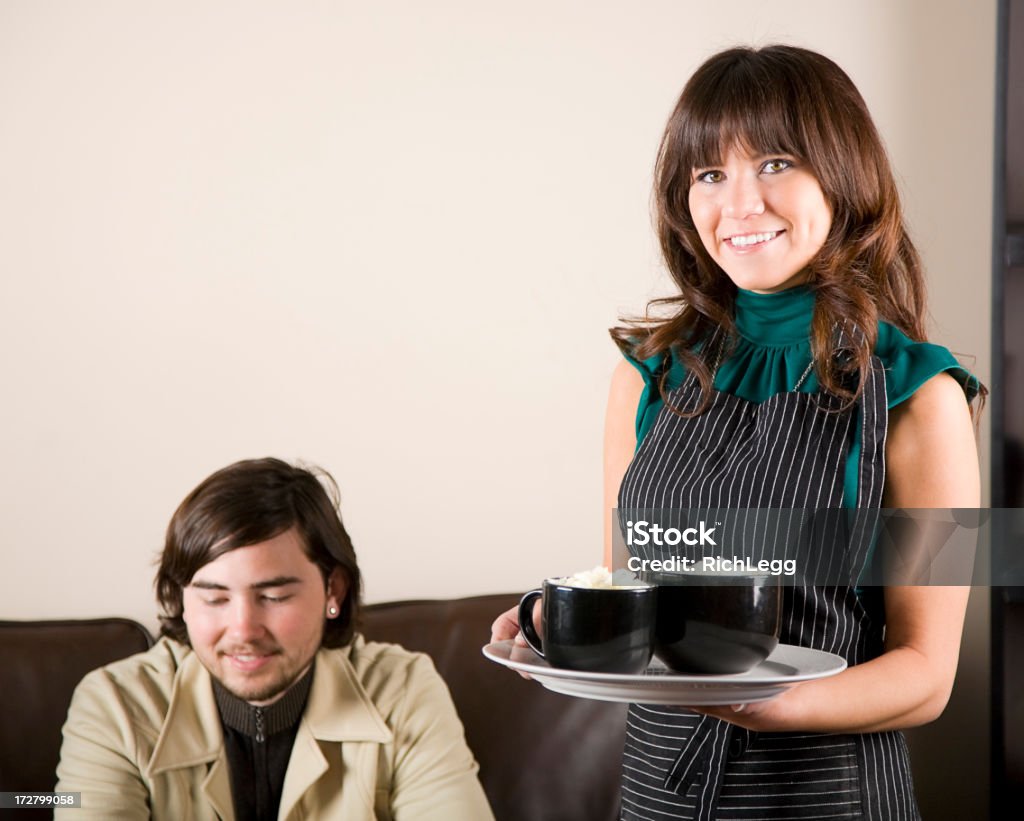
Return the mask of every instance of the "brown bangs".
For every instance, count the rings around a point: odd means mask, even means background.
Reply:
[[[703,168],[720,164],[730,148],[736,145],[752,155],[788,154],[802,161],[807,158],[806,144],[800,139],[805,112],[800,111],[801,96],[791,82],[763,60],[756,60],[746,50],[735,50],[735,59],[709,67],[708,76],[695,75],[691,81],[692,95],[683,95],[688,107],[682,114],[678,147],[682,168]]]

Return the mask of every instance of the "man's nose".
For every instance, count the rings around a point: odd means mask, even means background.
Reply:
[[[763,194],[759,181],[754,177],[746,175],[740,175],[728,181],[724,188],[723,216],[739,219],[762,214],[765,208]]]
[[[262,617],[259,607],[254,602],[240,598],[233,603],[230,614],[230,621],[228,627],[231,638],[236,641],[247,641],[262,637],[263,632]]]

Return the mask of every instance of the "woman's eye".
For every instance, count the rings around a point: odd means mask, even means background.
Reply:
[[[766,161],[762,167],[763,171],[771,174],[778,173],[792,167],[794,162],[781,158],[777,158]]]
[[[292,596],[288,595],[282,596],[277,596],[263,595],[263,600],[269,603],[281,603],[286,601]]]
[[[228,600],[221,598],[215,599],[204,599],[204,603],[208,606],[212,606],[216,607],[224,604]]]
[[[708,170],[701,172],[696,172],[694,181],[706,183],[716,183],[720,182],[725,178],[722,172],[718,170]]]

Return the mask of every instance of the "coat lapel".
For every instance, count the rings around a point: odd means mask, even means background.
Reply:
[[[219,816],[224,821],[234,821],[233,802],[231,797],[230,776],[226,756],[222,753],[214,762],[202,784],[203,793]]]
[[[345,651],[321,650],[317,656],[313,680],[306,709],[300,722],[285,778],[279,814],[279,818],[286,819],[305,793],[331,768],[319,742],[370,742],[384,745],[393,741],[393,735],[360,683]],[[375,770],[372,774],[335,772],[333,777],[341,781],[344,776],[346,788],[357,788],[356,779],[362,777],[375,778]]]
[[[180,658],[180,665],[174,680],[167,714],[147,769],[147,776],[152,777],[166,771],[212,763],[202,783],[203,792],[218,815],[226,821],[234,821],[228,765],[224,749],[221,725],[209,673],[199,661],[197,656],[182,646],[180,654],[175,647],[175,656]]]

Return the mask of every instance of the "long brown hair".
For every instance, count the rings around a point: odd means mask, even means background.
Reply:
[[[295,467],[275,458],[239,461],[212,474],[195,488],[180,505],[170,521],[155,583],[158,599],[163,608],[160,634],[189,645],[187,628],[183,618],[183,590],[199,569],[231,550],[269,540],[295,526],[305,554],[319,568],[325,583],[336,568],[342,573],[347,589],[338,618],[324,620],[323,647],[340,647],[350,642],[358,625],[361,594],[361,577],[352,543],[340,517],[338,488],[332,477],[323,469]]]
[[[694,225],[688,202],[693,169],[717,165],[733,145],[755,154],[790,154],[815,175],[832,213],[832,225],[822,249],[809,264],[807,282],[816,295],[810,343],[819,382],[827,390],[852,402],[860,394],[882,318],[915,341],[925,341],[925,289],[919,256],[905,229],[899,195],[886,153],[863,99],[846,73],[827,57],[802,48],[777,44],[760,49],[737,47],[714,55],[697,70],[686,85],[666,126],[657,158],[654,195],[657,228],[664,259],[680,294],[649,302],[647,316],[611,330],[612,336],[630,355],[642,360],[672,351],[699,380],[704,400],[695,413],[705,408],[714,374],[701,349],[719,327],[733,340],[736,287],[706,251]],[[836,328],[843,330],[845,356],[836,356]],[[667,308],[669,317],[652,315]]]

